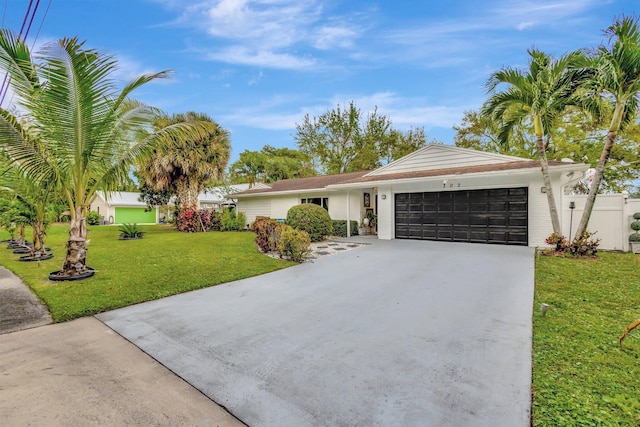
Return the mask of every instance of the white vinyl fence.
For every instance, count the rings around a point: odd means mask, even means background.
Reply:
[[[640,199],[627,198],[621,194],[602,194],[597,196],[587,230],[596,233],[594,237],[601,239],[600,249],[630,251],[628,237],[633,231],[630,227],[633,214],[640,211]],[[566,236],[573,238],[583,212],[587,195],[564,195],[562,199],[562,228]],[[575,202],[575,209],[570,209],[570,202]]]

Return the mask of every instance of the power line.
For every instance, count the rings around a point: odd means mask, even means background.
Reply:
[[[45,20],[48,14],[50,7],[52,3],[52,0],[49,0],[47,7],[44,14],[37,32],[32,45],[32,50],[34,49],[37,39],[43,26]]]
[[[19,34],[19,39],[26,41],[38,9],[41,0],[36,0],[35,6],[33,4],[33,0],[30,0],[23,20]],[[7,92],[8,94],[10,78],[8,72],[5,75],[2,85],[0,88],[0,94],[2,94],[0,101],[0,108],[4,102]],[[51,0],[50,1],[48,6],[39,29],[38,32],[39,33],[49,8],[51,4]],[[28,19],[28,25],[25,32],[24,30]],[[33,12],[30,11],[33,5]]]

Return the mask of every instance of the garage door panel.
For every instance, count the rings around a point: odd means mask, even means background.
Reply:
[[[528,245],[528,188],[516,188],[451,191],[424,193],[403,193],[395,195],[396,238],[400,238],[506,244]],[[402,203],[409,199],[411,203]]]

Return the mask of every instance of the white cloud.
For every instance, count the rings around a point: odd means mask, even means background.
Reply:
[[[236,64],[281,69],[302,69],[312,67],[316,65],[316,61],[312,58],[300,57],[286,53],[277,53],[267,50],[257,51],[246,48],[242,46],[232,46],[216,51],[208,52],[207,57],[208,59]]]
[[[166,7],[178,10],[180,15],[176,24],[199,28],[213,39],[213,43],[204,48],[200,48],[208,59],[228,63],[286,69],[304,69],[319,62],[313,56],[315,51],[322,51],[351,48],[363,30],[352,17],[335,16],[331,14],[320,0],[201,0],[191,4],[165,0],[162,4]]]
[[[427,100],[420,98],[403,97],[391,92],[379,92],[368,95],[335,95],[325,102],[299,107],[293,107],[301,100],[297,97],[277,96],[248,107],[242,107],[228,110],[219,116],[222,122],[237,126],[245,126],[269,130],[288,130],[295,131],[296,123],[301,123],[305,115],[318,116],[338,106],[347,106],[352,100],[365,116],[377,107],[378,113],[388,116],[391,120],[394,127],[400,129],[407,129],[411,127],[440,128],[450,128],[459,121],[468,106],[455,105],[451,106],[437,105],[429,105]]]
[[[264,74],[261,70],[258,75],[252,78],[248,81],[248,85],[251,86],[258,84],[262,79],[264,75]]]

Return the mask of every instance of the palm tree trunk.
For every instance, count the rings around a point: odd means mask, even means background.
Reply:
[[[536,138],[537,148],[540,160],[542,174],[548,202],[550,216],[554,233],[558,235],[562,235],[562,232],[559,220],[559,216],[549,173],[548,161],[546,155],[545,144],[541,135],[537,135]]]
[[[617,137],[618,132],[613,130],[609,130],[607,135],[605,144],[597,165],[594,175],[581,219],[575,234],[576,238],[582,237],[587,230],[588,223],[594,206],[597,193],[603,177],[603,173],[611,152],[613,146]]]
[[[33,233],[33,246],[31,252],[31,256],[35,256],[38,251],[42,255],[44,252],[44,224],[38,222],[32,223]]]
[[[66,257],[62,267],[61,275],[70,276],[82,273],[87,270],[86,261],[87,248],[86,239],[87,232],[86,227],[85,208],[79,206],[74,209],[75,214],[71,217],[68,240],[66,245],[67,249]]]

